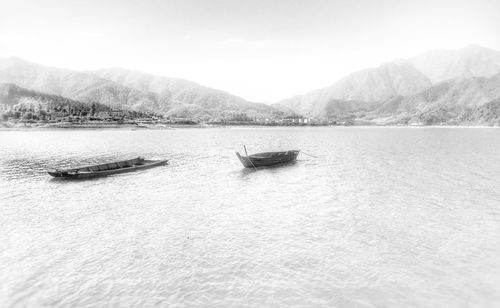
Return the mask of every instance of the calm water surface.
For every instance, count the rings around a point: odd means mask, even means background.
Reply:
[[[100,307],[113,306],[276,307],[280,306],[337,307],[500,307],[500,129],[480,128],[216,128],[152,131],[0,131],[0,307],[50,306],[64,307],[87,306]],[[140,156],[171,159],[171,165],[134,173],[81,181],[60,181],[51,179],[44,171],[53,166],[68,166]],[[243,143],[253,152],[275,149],[299,148],[318,158],[300,154],[296,164],[270,169],[244,170],[234,154],[235,149],[241,151]]]

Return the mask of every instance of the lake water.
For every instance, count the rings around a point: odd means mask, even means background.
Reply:
[[[0,307],[48,306],[67,307],[83,306],[252,307],[303,306],[310,307],[500,307],[500,130],[493,128],[230,128],[117,131],[108,130],[0,131]],[[169,158],[170,165],[132,173],[81,181],[52,180],[44,171],[53,166],[72,166],[95,162],[132,158],[140,155],[149,158]],[[275,149],[301,149],[317,158],[301,154],[295,164],[260,170],[244,170],[233,151],[241,150],[244,143],[251,153]]]

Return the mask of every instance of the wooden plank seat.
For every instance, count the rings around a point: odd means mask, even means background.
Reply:
[[[116,169],[120,167],[115,163],[110,163],[108,164],[107,165],[108,169]]]

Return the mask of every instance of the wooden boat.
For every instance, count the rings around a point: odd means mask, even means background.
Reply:
[[[136,171],[159,166],[164,164],[168,164],[168,160],[147,160],[141,157],[133,159],[103,164],[79,167],[60,170],[57,169],[48,171],[49,174],[54,177],[73,178],[77,179],[104,176],[121,173]]]
[[[287,163],[295,161],[300,151],[301,150],[290,150],[288,151],[270,152],[266,152],[249,155],[246,153],[246,156],[242,156],[237,152],[235,153],[245,168],[254,168],[266,166],[270,166]],[[246,147],[244,151],[246,152]]]

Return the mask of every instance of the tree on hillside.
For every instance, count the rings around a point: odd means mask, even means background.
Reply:
[[[25,114],[21,117],[25,120],[29,120],[33,119],[33,114],[30,110],[30,112],[23,113]]]
[[[45,120],[47,115],[47,112],[43,110],[39,109],[35,114],[36,117],[41,120]]]
[[[95,103],[92,103],[90,113],[91,116],[95,116],[96,111],[97,107]]]

